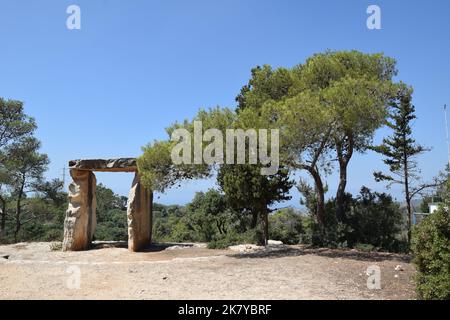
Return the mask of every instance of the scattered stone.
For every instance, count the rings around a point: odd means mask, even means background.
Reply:
[[[265,247],[255,245],[253,244],[243,244],[239,245],[231,246],[227,249],[231,249],[230,250],[244,253],[253,252],[254,252],[265,249],[263,248]]]
[[[171,245],[167,248],[164,250],[170,251],[175,250],[190,249],[196,247],[194,244],[188,243],[178,243],[180,244],[172,245]]]
[[[196,248],[206,249],[208,247],[207,243],[195,243],[192,245]]]
[[[282,241],[268,240],[268,245],[283,245],[284,243]]]
[[[207,244],[205,243],[177,243],[179,244],[175,244],[171,245],[167,248],[165,250],[171,251],[171,250],[190,249],[194,248],[205,249],[207,248]]]
[[[396,274],[395,273],[394,278],[399,278],[399,276],[400,275]]]
[[[401,265],[397,265],[395,268],[395,271],[404,271],[404,270]]]

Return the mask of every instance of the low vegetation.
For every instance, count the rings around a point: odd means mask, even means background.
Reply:
[[[412,249],[414,253],[414,260],[417,270],[416,281],[416,285],[418,296],[423,299],[433,299],[450,300],[450,217],[448,211],[450,202],[448,196],[450,189],[449,187],[445,197],[448,201],[435,212],[427,217],[414,229]]]

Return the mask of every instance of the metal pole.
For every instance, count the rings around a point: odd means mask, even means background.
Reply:
[[[62,174],[63,184],[63,188],[65,191],[65,187],[66,173],[66,167],[64,166],[62,170],[63,170]]]
[[[446,134],[446,140],[448,151],[448,161],[449,171],[450,169],[450,147],[449,138],[448,127],[447,110],[447,105],[445,104],[444,106],[444,110]]]

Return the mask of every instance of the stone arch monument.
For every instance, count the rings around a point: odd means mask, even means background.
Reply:
[[[70,174],[73,180],[69,187],[69,204],[64,223],[64,232],[63,251],[79,251],[88,249],[91,243],[96,227],[96,178],[94,172],[130,172],[135,174],[129,195],[127,206],[128,232],[128,246],[129,250],[134,252],[139,251],[150,245],[152,233],[152,211],[153,193],[145,188],[141,183],[139,177],[135,158],[122,158],[118,159],[109,159],[77,160],[69,161]]]

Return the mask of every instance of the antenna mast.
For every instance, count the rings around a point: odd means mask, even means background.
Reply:
[[[449,171],[450,169],[450,147],[449,138],[448,127],[447,110],[447,105],[445,104],[444,106],[444,110],[446,134],[446,140],[448,151],[448,161]]]
[[[65,191],[66,179],[66,167],[64,164],[64,167],[62,169],[62,176],[63,184],[63,188]]]

